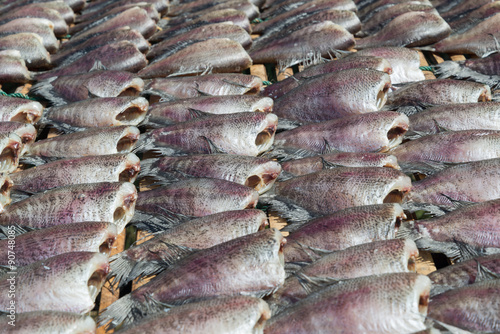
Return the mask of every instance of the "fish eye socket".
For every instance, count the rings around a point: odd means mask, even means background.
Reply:
[[[113,214],[113,219],[115,223],[120,221],[123,220],[126,214],[126,211],[121,207],[117,207],[119,208],[116,208]]]
[[[270,140],[272,136],[267,130],[260,132],[257,136],[255,140],[255,144],[258,146],[264,145],[265,144]]]

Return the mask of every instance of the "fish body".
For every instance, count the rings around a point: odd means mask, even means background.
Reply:
[[[339,152],[337,153],[330,153],[322,155],[293,160],[289,160],[281,163],[282,169],[286,172],[290,173],[295,176],[298,176],[320,171],[321,169],[340,167],[387,167],[396,169],[400,169],[397,160],[395,156],[383,153],[367,153]]]
[[[111,327],[115,327],[122,322],[127,325],[143,315],[144,311],[159,308],[150,302],[151,298],[163,303],[178,304],[191,299],[198,299],[219,296],[244,295],[264,296],[268,294],[284,282],[285,276],[282,248],[286,241],[279,231],[274,229],[268,229],[232,240],[193,254],[180,261],[161,273],[152,280],[116,302],[107,308],[100,316],[99,322],[104,323],[112,319]],[[142,310],[141,314],[136,312],[130,313],[134,309]]]
[[[0,68],[0,83],[14,83],[23,84],[27,83],[32,80],[32,73],[28,69],[24,60],[18,50],[5,50],[0,52],[0,64],[3,64]]]
[[[426,316],[431,282],[426,276],[413,273],[393,273],[389,274],[376,275],[353,279],[326,288],[300,301],[269,320],[263,333],[312,333],[329,332],[333,327],[337,333],[409,333],[425,329],[424,321]]]
[[[144,89],[144,81],[136,75],[126,71],[100,70],[85,73],[56,77],[43,81],[39,82],[32,86],[30,93],[42,96],[56,105],[63,105],[72,102],[82,101],[94,97],[114,97],[132,95],[137,95]]]
[[[42,37],[44,48],[50,53],[54,53],[58,51],[59,47],[59,41],[54,34],[54,26],[52,22],[46,19],[40,18],[19,18],[6,23],[0,26],[0,36],[15,34],[22,32],[29,32],[34,33]]]
[[[73,252],[63,254],[22,267],[16,269],[16,311],[21,312],[27,312],[43,310],[64,311],[78,313],[87,313],[94,307],[94,302],[104,282],[109,270],[108,258],[104,254],[89,252]],[[7,312],[10,299],[5,295],[0,298],[0,310]],[[8,273],[1,276],[0,286],[4,289],[9,289],[10,283],[7,279],[11,277]]]
[[[68,34],[69,29],[68,25],[62,16],[57,10],[50,8],[46,8],[43,4],[39,3],[30,3],[18,7],[5,13],[0,16],[0,24],[6,23],[15,19],[22,18],[44,18],[50,20],[54,25],[54,30],[55,36],[59,38],[64,36]]]
[[[148,113],[148,121],[153,123],[166,125],[188,121],[197,117],[196,112],[201,111],[205,116],[213,114],[226,114],[242,112],[271,112],[275,101],[268,97],[244,95],[230,95],[228,96],[202,96],[194,98],[171,101],[152,104],[149,108]]]
[[[123,334],[152,334],[167,331],[170,333],[198,333],[202,332],[209,333],[262,333],[266,321],[271,315],[267,303],[261,299],[248,296],[235,296],[233,297],[222,297],[175,307],[166,312],[162,312],[146,318],[143,320],[122,331]],[[182,329],[177,325],[182,322]],[[192,317],[194,312],[198,317]]]
[[[292,231],[287,237],[287,244],[284,250],[285,262],[310,262],[317,259],[313,252],[309,252],[307,248],[310,247],[331,251],[339,251],[353,246],[380,240],[394,239],[397,227],[405,216],[400,205],[396,203],[384,203],[386,204],[367,205],[348,208],[336,211],[328,215],[308,221],[304,225],[296,227],[295,231],[293,225],[289,226]]]
[[[9,326],[3,329],[5,334],[15,334],[30,333],[34,334],[53,333],[69,334],[72,333],[93,333],[96,329],[96,325],[94,320],[90,316],[67,312],[55,311],[34,311],[32,312],[25,312],[16,314],[16,321],[15,326]],[[3,318],[6,324],[10,319],[6,314]]]
[[[197,178],[184,180],[168,185],[139,193],[136,206],[137,210],[155,214],[165,214],[165,210],[189,216],[198,217],[204,216],[224,211],[254,208],[258,201],[259,196],[257,191],[249,187],[228,181],[208,178]]]
[[[66,186],[53,189],[37,194],[12,204],[3,212],[0,218],[0,225],[7,226],[15,224],[32,228],[43,228],[68,223],[92,221],[99,222],[110,222],[116,225],[119,234],[131,219],[134,214],[134,209],[137,198],[137,191],[134,185],[128,182],[101,182]]]
[[[280,117],[305,123],[324,121],[354,114],[368,113],[380,110],[384,106],[391,83],[389,74],[378,71],[358,68],[354,68],[322,75],[295,88],[276,100],[272,111]],[[303,96],[304,98],[298,100],[296,96]]]
[[[371,47],[386,46],[405,46],[409,47],[430,45],[444,39],[450,35],[451,29],[445,20],[438,14],[430,12],[412,11],[400,15],[395,18],[382,29],[373,35],[364,38],[356,42],[356,49],[363,49]]]
[[[201,177],[206,177],[225,180],[248,186],[257,190],[260,194],[265,192],[271,188],[281,171],[281,166],[278,162],[270,160],[266,158],[227,154],[204,154],[202,155],[196,155],[165,157],[149,160],[143,160],[143,169],[141,175],[146,176],[160,177],[164,174],[168,179],[169,175],[180,178]]]
[[[39,141],[27,146],[27,155],[32,155],[44,157],[64,158],[79,157],[94,155],[105,155],[119,153],[128,153],[134,148],[140,134],[139,130],[135,127],[131,126],[116,126],[118,127],[100,128],[91,128],[83,131],[62,135]]]
[[[480,7],[464,16],[460,18],[454,20],[449,23],[451,28],[457,33],[462,33],[468,30],[483,21],[487,18],[496,14],[500,12],[500,4],[495,1],[493,2],[489,2]]]
[[[26,123],[36,123],[41,117],[43,113],[44,108],[41,103],[34,101],[6,96],[0,96],[0,121],[14,121]]]
[[[256,94],[261,90],[263,85],[262,80],[258,76],[232,73],[223,73],[219,74],[210,74],[202,76],[162,78],[157,78],[152,80],[146,84],[145,91],[150,93],[167,99],[167,100],[182,99],[205,96],[230,95]]]
[[[46,68],[50,66],[50,54],[44,47],[42,38],[37,34],[29,32],[23,32],[0,37],[0,50],[6,50],[11,49],[18,50],[24,60],[26,65],[29,70]]]
[[[148,110],[149,104],[147,100],[143,97],[107,97],[88,99],[60,106],[56,106],[46,109],[45,117],[51,121],[59,122],[82,128],[97,127],[103,127],[129,125],[137,125],[143,121]]]
[[[292,151],[298,149],[305,150],[319,154],[329,153],[330,150],[348,152],[385,152],[398,145],[402,142],[402,137],[409,127],[407,116],[394,112],[374,112],[363,114],[346,116],[342,118],[316,123],[304,125],[291,130],[278,133],[275,137],[274,147]]]
[[[482,282],[451,290],[433,297],[429,305],[429,317],[442,322],[459,328],[465,330],[473,332],[493,333],[500,331],[500,307],[499,303],[500,289],[500,280],[496,279]]]
[[[117,230],[114,224],[102,222],[87,222],[62,225],[32,231],[16,236],[15,252],[16,258],[16,265],[20,267],[58,255],[73,252],[99,252],[108,255],[117,236]],[[2,265],[8,266],[8,251],[9,239],[0,240],[0,245],[2,245]],[[9,228],[7,228],[7,234],[9,234]]]
[[[198,154],[215,153],[213,145],[216,147],[215,151],[221,151],[225,153],[255,156],[269,149],[273,143],[278,120],[277,116],[271,113],[242,112],[242,113],[214,115],[210,117],[199,118],[161,128],[155,129],[146,134],[145,141],[157,147],[168,149],[191,154]],[[146,146],[145,151],[150,147]]]
[[[118,154],[95,156],[87,156],[83,157],[58,160],[41,165],[34,168],[25,169],[12,174],[11,177],[15,185],[15,189],[32,193],[39,192],[50,189],[74,184],[108,182],[134,182],[141,168],[139,159],[134,153],[116,153]]]

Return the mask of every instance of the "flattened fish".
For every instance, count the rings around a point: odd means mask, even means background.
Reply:
[[[100,222],[89,222],[85,223],[77,223],[61,225],[28,232],[22,235],[16,236],[15,253],[17,266],[23,266],[61,254],[73,252],[99,252],[103,254],[109,255],[114,242],[117,236],[117,231],[116,226],[110,223]],[[8,251],[9,239],[0,240],[1,249],[1,265],[8,265]],[[9,227],[3,229],[9,236]]]
[[[14,121],[26,123],[36,123],[41,118],[44,108],[41,103],[34,101],[12,97],[4,96],[0,96],[0,121]]]
[[[89,252],[74,252],[63,254],[44,260],[17,269],[15,277],[16,283],[16,311],[21,312],[26,312],[42,310],[49,310],[82,313],[89,312],[94,306],[94,301],[101,289],[109,270],[108,258],[104,254]],[[11,275],[7,274],[0,276],[0,288],[9,290]],[[10,298],[5,294],[0,297],[0,310],[8,312]]]
[[[408,47],[429,45],[442,40],[450,35],[451,29],[445,20],[438,14],[430,12],[412,11],[398,16],[389,23],[382,29],[373,35],[361,39],[356,42],[356,49],[363,49],[371,47],[388,46],[406,46]]]
[[[128,125],[137,125],[145,119],[149,104],[147,100],[143,97],[126,97],[107,97],[88,99],[46,109],[44,117],[50,123],[51,121],[63,123],[80,128],[117,126]]]
[[[0,173],[10,173],[14,172],[17,168],[19,164],[19,159],[23,151],[24,147],[22,140],[16,133],[12,132],[4,132],[0,134]]]
[[[481,58],[473,58],[462,61],[445,61],[442,63],[435,65],[435,74],[439,76],[439,78],[446,78],[450,77],[458,79],[463,79],[477,82],[485,84],[495,88],[500,84],[500,69],[498,65],[500,58],[500,53],[494,53],[494,54]]]
[[[354,68],[322,75],[305,83],[290,91],[275,101],[273,111],[279,117],[304,123],[325,121],[350,115],[368,113],[380,110],[385,104],[388,92],[391,86],[391,82],[388,74],[380,71],[358,68]],[[305,97],[297,100],[297,96]]]
[[[285,227],[285,231],[292,231],[287,238],[287,244],[284,250],[285,262],[312,262],[320,257],[308,248],[332,251],[342,250],[349,247],[379,240],[383,240],[394,239],[396,233],[402,220],[406,217],[400,205],[395,203],[384,203],[386,204],[369,205],[353,207],[337,211],[331,214],[305,222],[303,225],[297,224],[299,226],[291,225]]]
[[[165,77],[169,75],[191,75],[200,74],[210,70],[212,73],[241,72],[252,65],[252,60],[242,46],[236,41],[226,38],[215,38],[199,42],[188,46],[178,51],[174,54],[168,57],[153,63],[139,71],[138,75],[143,78]]]
[[[90,316],[67,312],[53,311],[35,311],[31,312],[17,313],[15,326],[6,326],[4,329],[6,334],[15,334],[30,333],[34,334],[53,333],[59,332],[62,333],[68,333],[72,332],[77,333],[93,333],[96,329],[96,325],[94,321]],[[7,323],[12,320],[6,315],[0,318]]]
[[[141,138],[141,150],[145,151],[157,148],[168,155],[179,153],[199,154],[212,153],[223,153],[256,156],[270,148],[273,143],[278,120],[277,116],[271,113],[242,112],[244,113],[214,115],[210,117],[199,118],[150,131]]]
[[[244,295],[257,296],[266,296],[284,282],[285,276],[282,248],[286,241],[279,231],[273,228],[265,230],[232,240],[193,254],[180,261],[161,273],[152,280],[114,303],[103,311],[99,318],[99,323],[103,324],[111,320],[110,327],[115,327],[121,323],[127,325],[142,317],[147,313],[163,308],[156,301],[169,304],[181,304],[189,300],[220,296]]]
[[[185,178],[196,177],[194,178],[205,177],[225,180],[248,186],[255,189],[261,194],[270,189],[274,182],[281,172],[281,167],[279,163],[266,158],[227,154],[209,154],[207,155],[194,155],[171,157],[165,157],[143,160],[142,167],[141,176],[163,177],[167,178],[172,177]]]
[[[40,18],[19,18],[6,23],[0,26],[0,36],[15,34],[22,32],[27,32],[34,33],[42,37],[44,48],[50,53],[54,53],[58,51],[59,47],[59,41],[54,34],[54,24],[50,21],[46,19]]]
[[[118,153],[113,155],[87,156],[78,158],[58,160],[37,166],[36,168],[28,168],[11,174],[11,178],[15,184],[15,188],[27,192],[34,193],[58,187],[74,184],[106,182],[134,182],[141,168],[139,159],[134,153]]]
[[[38,34],[28,33],[19,33],[0,37],[0,50],[9,50],[11,49],[19,51],[29,70],[37,69],[41,69],[49,67],[51,62],[49,53],[44,47],[42,38]]]
[[[32,80],[32,74],[28,69],[24,60],[18,50],[5,50],[0,52],[0,83],[15,83],[24,84]]]

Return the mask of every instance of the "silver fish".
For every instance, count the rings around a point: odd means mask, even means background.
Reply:
[[[0,68],[0,83],[16,83],[23,84],[27,83],[32,80],[32,73],[28,69],[24,60],[18,50],[5,50],[0,52],[0,64],[3,64]]]
[[[50,53],[54,53],[58,51],[59,47],[59,41],[54,34],[54,24],[50,21],[46,19],[40,18],[31,18],[21,18],[13,20],[4,24],[0,26],[0,36],[15,34],[22,32],[27,32],[34,33],[42,37],[44,48]]]
[[[94,333],[96,329],[96,325],[94,320],[90,316],[67,312],[55,311],[35,311],[31,312],[16,313],[15,317],[15,326],[7,326],[3,329],[5,334],[16,334],[29,333],[33,334],[56,333],[66,334],[75,333],[81,334],[84,333]],[[8,314],[0,318],[7,323],[12,320],[11,319]]]
[[[50,64],[50,54],[44,47],[42,38],[37,34],[29,32],[23,32],[15,34],[0,37],[0,50],[6,50],[11,49],[18,50],[21,54],[21,56],[24,60],[28,69],[38,69],[47,68]]]
[[[34,123],[38,122],[42,115],[44,108],[41,103],[24,99],[17,98],[5,96],[0,96],[0,121],[14,121],[26,123]]]

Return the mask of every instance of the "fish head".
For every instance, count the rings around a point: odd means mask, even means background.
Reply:
[[[134,77],[130,79],[131,80],[124,85],[121,91],[118,95],[119,96],[137,96],[143,91],[144,87],[145,84],[143,79],[138,77]]]
[[[136,98],[132,98],[123,110],[116,114],[115,119],[116,123],[113,125],[137,125],[143,121],[148,111],[149,103],[144,97],[138,97]],[[128,99],[127,96],[123,98]]]
[[[120,172],[119,177],[119,181],[124,182],[131,182],[133,183],[136,179],[141,169],[140,163],[140,159],[133,153],[128,153],[120,167],[122,171]]]
[[[13,112],[8,120],[13,121],[25,123],[29,123],[33,124],[39,121],[42,116],[43,110],[43,105],[38,102],[33,101],[26,103],[22,104],[17,108]]]
[[[281,166],[278,162],[274,161],[269,161],[266,163],[260,164],[250,172],[244,184],[256,190],[261,194],[269,190],[270,189],[281,172]]]
[[[391,170],[397,175],[393,175],[393,181],[390,185],[389,190],[388,188],[387,194],[383,200],[383,203],[402,203],[404,198],[410,191],[412,187],[411,180],[408,176],[401,172],[397,170]]]
[[[260,123],[257,128],[257,134],[255,138],[255,144],[257,148],[258,154],[267,151],[273,145],[275,133],[278,125],[278,118],[275,114],[269,113],[264,115],[265,116]]]
[[[399,170],[401,169],[398,163],[397,158],[396,156],[392,155],[386,155],[388,156],[384,157],[382,162],[383,166],[384,167],[391,168]]]
[[[134,214],[135,210],[135,205],[138,197],[137,190],[134,184],[129,182],[123,182],[121,185],[115,200],[113,215],[113,222],[116,226],[118,230],[118,233],[121,233],[126,224],[131,220]]]
[[[483,88],[480,93],[478,98],[478,102],[487,102],[492,100],[491,89],[488,85],[484,85]]]
[[[101,290],[103,286],[110,271],[109,261],[107,256],[99,253],[96,254],[91,260],[89,264],[88,271],[88,276],[87,283],[88,291],[90,298],[94,301]]]
[[[379,151],[385,152],[399,145],[403,140],[404,134],[408,131],[409,127],[409,117],[403,114],[395,115],[396,117],[392,121],[387,123],[388,127],[387,134],[388,144]]]
[[[135,146],[136,142],[138,141],[140,136],[140,132],[139,129],[133,126],[128,126],[122,131],[117,141],[116,148],[117,152],[120,153],[127,153],[131,151]]]
[[[112,249],[112,247],[117,237],[117,229],[115,225],[111,223],[103,223],[107,225],[106,230],[102,237],[100,241],[99,252],[102,254],[109,255]]]
[[[266,112],[272,112],[274,101],[269,97],[265,97],[258,99],[251,107],[251,111]]]
[[[410,239],[404,239],[404,251],[405,257],[407,260],[407,267],[408,271],[415,272],[416,272],[416,263],[419,252],[417,247],[414,241]]]
[[[22,140],[16,133],[11,133],[0,137],[0,172],[6,172],[10,173],[14,172],[17,168],[19,163],[19,158],[23,149],[23,145]]]

